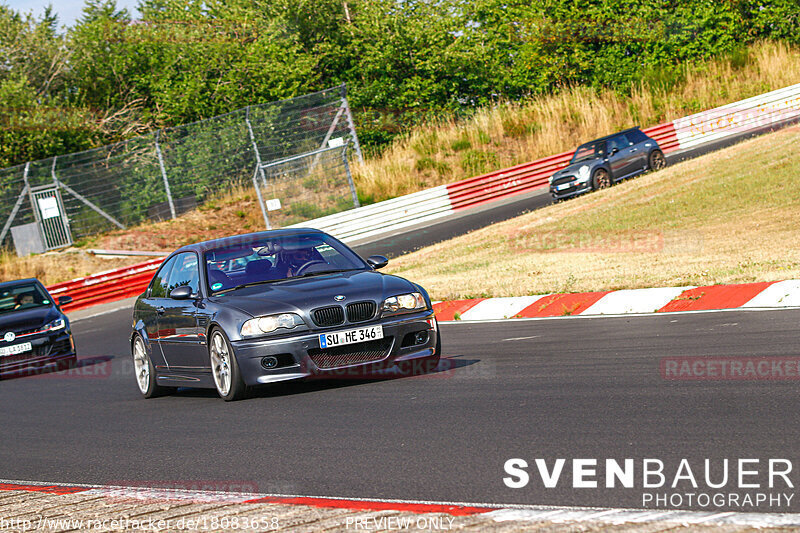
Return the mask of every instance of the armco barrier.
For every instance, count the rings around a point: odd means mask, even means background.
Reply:
[[[292,227],[314,227],[332,234],[348,243],[382,235],[444,217],[456,211],[500,200],[547,186],[549,176],[566,165],[573,152],[565,152],[531,162],[403,196],[298,224]],[[656,140],[665,153],[701,146],[735,135],[769,129],[800,119],[800,84],[798,84],[642,130]],[[66,306],[66,310],[74,310],[135,295],[142,292],[162,259],[155,259],[141,264],[55,285],[49,288],[53,295],[70,294],[75,300]]]
[[[565,152],[531,162],[360,208],[305,222],[296,226],[313,227],[326,231],[347,242],[361,240],[437,219],[459,210],[477,206],[528,192],[547,185],[549,176],[566,165],[573,152]],[[642,130],[656,140],[666,154],[715,142],[730,136],[772,128],[800,118],[800,84],[791,86]]]
[[[570,151],[486,174],[359,208],[297,224],[292,227],[313,227],[327,232],[346,242],[365,239],[444,217],[458,210],[477,206],[530,191],[547,185],[549,176],[566,166],[572,155]],[[662,145],[665,152],[677,150],[677,142],[674,129],[671,122],[649,128],[644,131]]]
[[[99,273],[85,278],[80,278],[46,287],[50,294],[56,298],[63,295],[71,296],[74,301],[62,307],[65,312],[74,311],[92,306],[97,304],[110,302],[141,294],[147,286],[152,278],[154,272],[163,261],[163,258],[158,258],[143,263]]]

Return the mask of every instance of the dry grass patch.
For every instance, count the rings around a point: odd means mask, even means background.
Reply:
[[[800,139],[800,128],[795,127],[762,137],[618,185],[610,189],[551,206],[421,250],[393,261],[387,270],[424,284],[436,299],[543,294],[554,292],[577,292],[665,286],[704,285],[800,278],[800,249],[794,244],[800,241],[800,158],[796,157]]]
[[[124,257],[104,258],[95,256],[82,252],[73,253],[55,252],[21,258],[7,252],[0,252],[0,282],[18,279],[35,277],[47,285],[93,274],[107,270],[143,262],[147,258],[137,257]]]

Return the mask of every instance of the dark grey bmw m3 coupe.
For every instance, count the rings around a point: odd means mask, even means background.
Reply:
[[[225,401],[242,398],[249,387],[312,376],[333,377],[366,376],[381,372],[420,373],[435,369],[440,359],[441,341],[429,296],[423,287],[399,277],[376,272],[389,261],[383,256],[370,256],[366,261],[334,237],[314,229],[284,229],[236,236],[193,244],[176,250],[163,262],[147,289],[135,302],[131,346],[137,383],[142,394],[148,398],[182,387],[214,388]]]

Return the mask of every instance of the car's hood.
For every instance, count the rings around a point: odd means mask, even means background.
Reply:
[[[304,311],[323,306],[367,300],[379,301],[390,296],[417,291],[416,287],[405,279],[372,271],[356,271],[317,276],[264,284],[243,288],[210,298],[216,304],[238,309],[253,316],[292,311]],[[333,299],[338,294],[346,298],[340,302]]]
[[[9,312],[0,315],[0,340],[6,332],[12,331],[16,332],[39,328],[46,323],[56,319],[61,316],[58,310],[53,306],[41,306],[33,308]]]
[[[594,166],[604,161],[600,158],[593,158],[595,159],[590,159],[571,164],[564,168],[554,173],[553,177],[556,178],[560,177],[564,175],[577,175],[581,167],[588,166],[590,170],[594,168]]]

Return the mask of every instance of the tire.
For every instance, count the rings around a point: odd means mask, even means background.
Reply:
[[[655,150],[651,152],[648,158],[648,169],[655,171],[665,168],[667,166],[665,158],[663,154],[660,150]]]
[[[596,170],[593,176],[592,181],[593,190],[598,190],[605,189],[611,187],[612,183],[610,175],[606,169],[601,168]]]
[[[242,379],[236,358],[229,342],[222,330],[218,328],[214,328],[209,336],[209,355],[213,381],[220,397],[226,401],[240,400],[246,396],[247,388]]]
[[[416,359],[411,361],[406,361],[402,362],[397,365],[401,375],[404,376],[411,376],[427,374],[436,370],[440,361],[441,355],[441,335],[437,330],[437,340],[435,348],[434,355],[428,357]]]
[[[154,366],[145,347],[143,339],[137,333],[132,343],[132,354],[134,365],[135,376],[139,390],[145,398],[153,398],[167,394],[175,389],[169,387],[165,387],[158,385]]]

